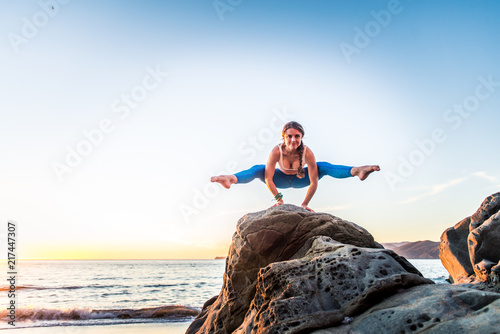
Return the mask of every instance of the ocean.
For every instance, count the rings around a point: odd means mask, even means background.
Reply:
[[[72,261],[22,261],[17,265],[16,290],[15,304],[16,308],[16,328],[29,327],[101,325],[174,322],[191,322],[194,316],[180,312],[173,306],[183,306],[199,310],[208,299],[219,294],[222,285],[225,266],[225,260],[76,260]],[[439,260],[409,260],[426,277],[438,283],[445,283],[448,274]],[[14,328],[8,324],[8,287],[5,280],[1,281],[0,290],[2,305],[0,309],[1,329]]]

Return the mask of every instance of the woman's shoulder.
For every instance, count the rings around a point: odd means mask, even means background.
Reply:
[[[315,161],[315,157],[312,151],[308,146],[304,145],[304,153],[306,161],[311,161],[312,158],[314,162]]]
[[[270,155],[274,157],[277,157],[279,160],[280,154],[280,149],[279,145],[280,144],[276,145],[271,149]]]

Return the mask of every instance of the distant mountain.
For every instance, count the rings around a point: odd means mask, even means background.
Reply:
[[[408,259],[439,259],[439,249],[440,242],[426,240],[424,241],[411,242],[389,243],[381,243],[385,248],[390,249],[397,253],[399,255],[404,257]]]
[[[411,243],[407,241],[403,241],[405,242],[386,243],[382,243],[382,244],[384,247],[385,248],[393,250],[406,244]]]

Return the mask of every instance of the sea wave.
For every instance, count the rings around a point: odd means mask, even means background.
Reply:
[[[80,286],[35,286],[31,285],[15,286],[15,290],[74,290],[90,288],[91,289],[107,289],[119,287],[120,288],[129,288],[129,286],[119,285],[104,285],[90,284],[92,285]],[[0,292],[6,291],[10,290],[10,286],[0,286]]]
[[[195,317],[199,314],[200,310],[196,308],[189,307],[181,305],[167,305],[167,306],[133,309],[110,309],[94,310],[87,308],[54,309],[46,308],[28,307],[16,309],[16,321],[36,321],[59,320],[80,320],[103,319],[161,319],[178,320]],[[4,320],[8,318],[9,310],[0,310],[0,318]]]
[[[44,287],[25,285],[27,286],[15,286],[15,290],[23,290],[27,289],[36,290],[40,290],[51,289],[48,287]],[[0,286],[0,292],[11,290],[9,286]],[[81,287],[65,287],[68,289],[72,289],[79,288]]]

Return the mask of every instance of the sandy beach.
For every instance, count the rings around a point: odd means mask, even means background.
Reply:
[[[10,332],[20,334],[133,334],[137,333],[158,334],[184,334],[190,323],[188,322],[181,322],[179,323],[167,323],[137,324],[107,325],[85,326],[67,326],[45,327],[22,328],[16,329],[8,329],[1,332]]]

